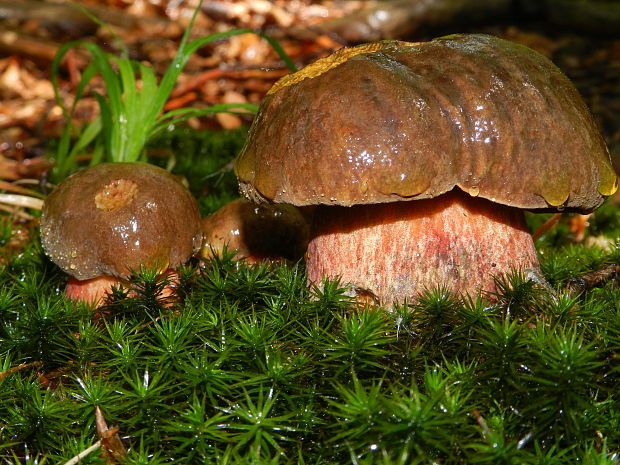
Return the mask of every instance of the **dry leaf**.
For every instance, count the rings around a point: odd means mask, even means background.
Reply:
[[[126,451],[118,434],[118,427],[108,428],[106,421],[100,408],[97,406],[95,411],[97,434],[101,442],[102,453],[102,457],[106,459],[107,463],[111,464],[122,461],[126,456]]]

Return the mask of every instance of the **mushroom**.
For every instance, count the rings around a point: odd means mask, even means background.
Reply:
[[[164,272],[185,263],[200,247],[202,236],[197,202],[179,179],[165,170],[145,163],[104,163],[80,171],[63,180],[44,202],[41,219],[41,238],[44,251],[62,269],[71,276],[67,289],[67,296],[88,301],[100,301],[114,284],[120,284],[141,267],[154,268]]]
[[[617,190],[617,179],[604,142],[589,111],[568,78],[545,57],[526,47],[488,35],[451,35],[423,43],[385,41],[340,50],[277,82],[263,101],[235,167],[243,195],[257,202],[287,203],[299,206],[316,205],[307,256],[308,281],[319,282],[322,276],[337,277],[374,296],[383,304],[415,298],[424,288],[442,286],[458,294],[494,290],[494,275],[520,270],[540,274],[536,250],[525,223],[523,210],[591,212]]]
[[[306,249],[309,235],[309,228],[306,221],[298,209],[290,205],[275,205],[267,204],[257,205],[245,199],[237,199],[225,205],[202,221],[203,243],[200,254],[204,258],[208,259],[214,255],[221,256],[225,245],[229,251],[235,251],[235,259],[245,259],[249,264],[264,260],[297,260],[301,258]]]

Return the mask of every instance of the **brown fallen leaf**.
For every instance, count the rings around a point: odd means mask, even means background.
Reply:
[[[97,406],[95,412],[97,433],[98,437],[101,442],[102,453],[101,456],[106,459],[107,463],[112,464],[123,461],[127,454],[126,450],[118,434],[119,429],[118,427],[108,428],[107,424],[99,406]]]
[[[7,180],[14,180],[19,179],[18,170],[18,162],[15,160],[7,158],[0,154],[0,179]]]

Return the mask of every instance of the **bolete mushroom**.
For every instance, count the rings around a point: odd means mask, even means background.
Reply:
[[[235,252],[235,259],[243,259],[250,264],[265,260],[277,261],[285,259],[295,261],[301,258],[307,247],[309,232],[308,224],[300,212],[294,207],[290,205],[277,205],[267,204],[257,205],[245,199],[236,199],[222,207],[202,220],[203,242],[200,254],[203,258],[209,259],[214,255],[221,256],[225,246],[229,252]]]
[[[71,276],[66,295],[82,300],[99,301],[113,285],[121,283],[129,277],[132,271],[139,271],[141,267],[158,269],[164,272],[185,263],[200,247],[202,236],[197,202],[185,186],[173,175],[161,168],[143,163],[104,163],[80,171],[63,180],[46,199],[42,211],[40,232],[44,251],[58,266]]]
[[[569,79],[545,57],[524,46],[490,36],[462,34],[444,37],[423,43],[385,41],[340,50],[277,82],[263,101],[235,167],[242,193],[251,200],[316,206],[307,256],[308,279],[317,283],[322,276],[337,277],[375,295],[384,304],[415,298],[425,287],[444,286],[458,294],[494,290],[493,276],[515,270],[540,271],[537,256],[521,210],[590,212],[617,190],[617,179],[604,142],[589,111]]]

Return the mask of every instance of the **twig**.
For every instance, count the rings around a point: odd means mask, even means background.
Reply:
[[[72,458],[63,465],[73,465],[77,464],[84,458],[91,453],[97,449],[101,447],[101,440],[98,440],[98,441]]]
[[[15,31],[7,30],[0,30],[0,50],[10,54],[14,54],[25,55],[35,59],[51,62],[54,58],[60,45],[47,39],[42,39]],[[80,67],[84,66],[88,63],[85,58],[78,54],[74,58],[74,62],[78,64]],[[64,67],[66,62],[62,62]]]
[[[49,182],[43,183],[41,179],[27,178],[22,178],[16,180],[9,184],[17,186],[26,185],[30,185],[35,186],[42,187],[52,190],[56,185]],[[29,194],[29,195],[45,197],[45,194],[32,190],[25,188],[33,194]]]
[[[535,242],[558,223],[561,217],[562,213],[556,213],[548,219],[533,233],[532,238],[534,242]]]
[[[488,425],[485,420],[476,408],[472,412],[472,413],[475,419],[479,425],[481,429],[482,434],[485,439],[488,438],[490,431]]]
[[[0,202],[0,210],[3,211],[7,212],[12,215],[18,216],[22,219],[29,221],[34,220],[35,217],[24,211],[18,208],[13,207],[8,205],[4,205]]]
[[[44,195],[40,193],[30,189],[21,186],[17,184],[17,181],[13,182],[9,182],[0,180],[0,189],[10,191],[18,194],[22,194],[27,195],[33,197],[44,197]],[[31,180],[34,184],[38,185],[39,181],[37,180]]]
[[[197,90],[206,82],[213,79],[226,78],[242,80],[247,79],[256,79],[275,80],[291,72],[287,69],[264,70],[256,69],[228,70],[216,68],[204,72],[192,78],[186,83],[172,92],[171,98],[177,98],[189,92]]]
[[[43,200],[29,196],[24,195],[10,194],[0,194],[0,203],[2,203],[19,207],[32,208],[32,209],[41,210],[43,206]]]
[[[204,72],[197,76],[193,78],[183,86],[176,89],[171,93],[171,98],[177,98],[189,92],[199,88],[208,80],[220,78],[224,75],[224,70],[220,69],[213,69]]]
[[[10,375],[16,372],[29,367],[34,366],[40,366],[43,364],[39,361],[36,361],[32,362],[18,365],[3,372],[0,372],[0,380],[1,380]]]
[[[166,104],[164,108],[165,111],[168,111],[176,109],[185,107],[189,103],[193,101],[198,99],[198,93],[191,91],[181,96],[170,100]]]
[[[614,278],[620,271],[620,266],[616,264],[607,264],[599,269],[573,278],[569,280],[568,285],[569,293],[572,295],[578,295],[592,288],[600,286],[609,280]]]

